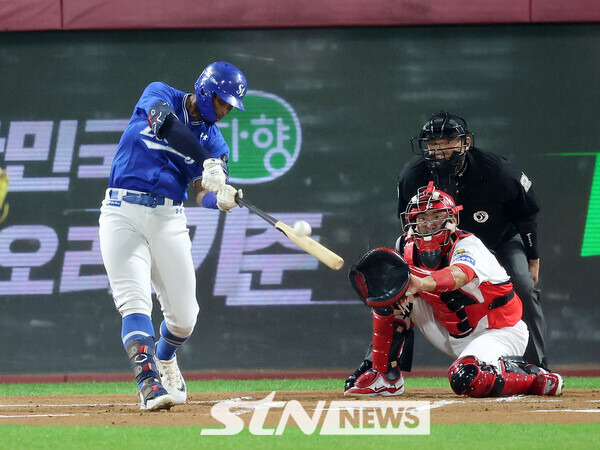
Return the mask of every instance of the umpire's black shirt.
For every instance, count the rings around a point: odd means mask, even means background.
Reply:
[[[463,209],[459,214],[460,221],[459,228],[474,233],[492,250],[518,233],[523,237],[528,259],[538,259],[535,217],[539,210],[530,181],[525,174],[515,168],[508,160],[497,154],[472,147],[466,152],[466,169],[457,179],[456,192],[447,192],[454,198],[457,205],[463,205]],[[433,178],[422,156],[416,156],[403,167],[398,177],[398,216],[404,212],[409,201],[416,193],[419,187],[426,186]]]

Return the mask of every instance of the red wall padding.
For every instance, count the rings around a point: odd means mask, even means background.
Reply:
[[[479,0],[381,0],[264,0],[251,2],[246,0],[177,0],[169,2],[161,0],[63,0],[64,29],[123,28],[227,28],[302,27],[370,25],[410,25],[415,24],[529,22],[529,0],[503,0],[499,1]]]
[[[600,0],[531,0],[531,22],[600,22]]]
[[[0,31],[17,31],[40,30],[54,30],[62,28],[62,21],[61,0],[29,0],[25,1],[5,0],[0,0]]]
[[[171,28],[249,28],[401,25],[552,22],[600,22],[600,0],[492,0],[347,0],[263,0],[259,1],[237,0],[36,0],[20,1],[0,0],[0,31],[55,30]]]

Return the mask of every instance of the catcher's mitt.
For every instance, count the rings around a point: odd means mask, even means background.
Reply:
[[[405,296],[410,280],[410,273],[408,264],[404,261],[398,253],[391,249],[381,247],[369,251],[349,270],[349,280],[361,299],[367,306],[374,307],[391,305]]]
[[[7,203],[5,205],[5,199],[7,194],[9,183],[8,177],[4,169],[0,168],[0,223],[3,222],[8,214],[9,206]]]

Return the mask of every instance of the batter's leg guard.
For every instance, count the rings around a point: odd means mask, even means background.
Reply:
[[[152,336],[139,339],[135,339],[128,342],[126,349],[132,369],[138,385],[138,389],[141,403],[140,408],[143,410],[149,410],[170,409],[174,404],[174,400],[164,388],[160,381],[157,367],[155,361],[155,344]]]
[[[474,356],[470,355],[458,359],[449,367],[448,376],[451,387],[456,394],[461,395],[466,395],[472,397],[477,397],[496,396],[502,389],[504,384],[502,378],[497,376],[495,367],[487,365]]]

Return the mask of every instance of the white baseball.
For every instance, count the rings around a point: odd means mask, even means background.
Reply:
[[[300,235],[309,236],[310,236],[312,232],[312,228],[311,227],[306,221],[302,220],[295,222],[293,227],[296,233]]]

